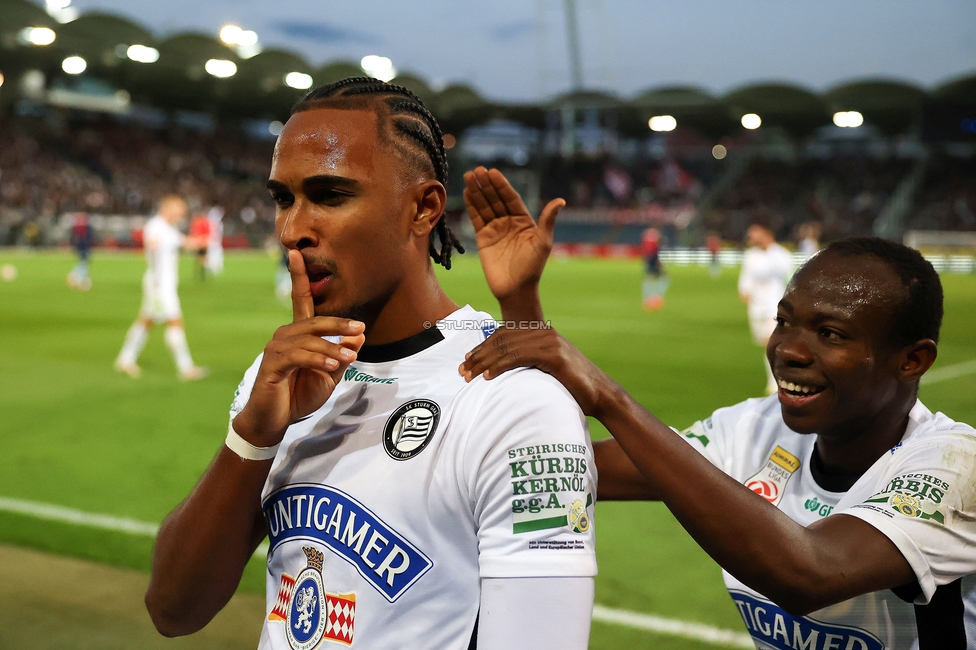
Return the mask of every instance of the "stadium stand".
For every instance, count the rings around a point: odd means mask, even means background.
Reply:
[[[419,76],[403,72],[394,79],[426,101],[456,146],[449,153],[454,171],[478,164],[496,164],[516,178],[530,208],[559,195],[570,204],[556,232],[557,242],[609,246],[636,245],[641,228],[653,224],[663,228],[665,245],[700,246],[709,230],[738,245],[749,220],[758,216],[770,220],[783,240],[793,238],[800,223],[819,222],[825,242],[848,235],[874,233],[899,239],[907,230],[976,230],[976,74],[955,79],[929,90],[889,79],[854,80],[820,92],[784,83],[755,83],[719,97],[693,86],[652,87],[628,100],[605,92],[575,91],[534,106],[491,102],[463,84],[436,90]],[[90,11],[65,22],[28,0],[0,0],[0,203],[0,244],[63,244],[65,215],[84,210],[97,217],[129,219],[130,229],[116,227],[101,243],[138,244],[133,232],[162,193],[176,189],[201,210],[217,203],[227,211],[227,233],[259,246],[271,229],[271,210],[263,188],[274,130],[309,83],[319,85],[363,72],[357,64],[338,60],[315,66],[296,53],[275,49],[249,51],[202,33],[159,34],[126,18]],[[831,124],[832,116],[855,110],[865,126],[849,130]],[[461,212],[458,174],[453,174],[450,189],[452,219]],[[739,122],[748,112],[762,116],[762,127],[752,131]],[[650,119],[670,117],[670,132],[649,131]],[[74,56],[85,60],[84,71],[73,75],[65,62]]]

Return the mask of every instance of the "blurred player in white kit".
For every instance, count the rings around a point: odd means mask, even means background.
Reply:
[[[157,214],[146,223],[143,237],[148,269],[143,277],[143,300],[138,317],[128,331],[124,344],[114,364],[116,370],[137,378],[142,372],[136,362],[147,340],[149,331],[155,324],[166,323],[165,342],[173,355],[181,380],[199,380],[207,375],[207,370],[194,364],[187,343],[177,289],[178,283],[178,260],[181,247],[195,248],[205,244],[188,238],[179,231],[177,226],[187,218],[188,210],[186,202],[178,196],[168,195],[161,200]]]
[[[205,265],[207,270],[210,274],[215,276],[222,273],[224,265],[224,250],[222,245],[223,233],[223,225],[222,220],[225,213],[224,209],[219,206],[214,206],[207,212],[207,218],[210,223],[209,238],[207,244]]]
[[[776,242],[772,230],[764,224],[754,222],[747,231],[747,242],[750,247],[745,253],[738,282],[738,290],[741,300],[746,304],[751,333],[756,344],[765,347],[775,327],[778,304],[784,294],[787,282],[793,270],[791,255],[787,250]],[[778,387],[769,365],[764,356],[763,364],[767,375],[766,395],[777,393]]]

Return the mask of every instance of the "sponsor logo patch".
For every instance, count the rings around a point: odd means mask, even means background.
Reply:
[[[774,650],[795,650],[799,649],[818,650],[884,650],[884,644],[872,634],[856,627],[825,623],[809,617],[798,617],[789,614],[771,602],[759,599],[745,592],[730,590],[730,594],[742,617],[748,632],[754,639],[758,647]]]
[[[386,422],[383,440],[385,450],[390,457],[396,460],[409,460],[423,451],[433,437],[440,417],[440,408],[435,402],[428,400],[413,400],[398,407]]]
[[[588,449],[585,445],[558,443],[517,448],[508,451],[512,495],[513,533],[517,534],[547,529],[567,528],[575,533],[586,533],[592,525],[592,514],[588,511],[594,502],[586,474]]]
[[[806,510],[816,513],[823,517],[829,516],[835,507],[819,501],[818,497],[815,496],[805,501],[804,506]]]
[[[282,543],[298,540],[305,540],[321,544],[352,565],[364,579],[390,602],[394,602],[433,566],[432,561],[411,543],[372,512],[352,497],[332,487],[315,484],[293,484],[277,490],[266,499],[263,506],[269,532],[270,556]]]
[[[781,500],[787,484],[792,476],[800,466],[801,462],[798,458],[778,445],[773,451],[766,464],[760,471],[745,482],[746,487],[755,492],[772,504],[777,505]]]
[[[935,521],[941,524],[945,525],[945,517],[939,504],[932,501],[920,498],[912,494],[901,492],[884,492],[876,495],[866,500],[864,504],[855,507],[864,507],[868,504],[884,504],[883,508],[894,512],[906,517]]]
[[[383,384],[392,384],[396,382],[398,378],[394,377],[384,378],[379,378],[360,371],[354,367],[348,367],[344,374],[344,380],[352,382],[374,383]]]
[[[283,572],[275,605],[268,617],[268,621],[279,621],[285,624],[286,639],[293,650],[313,650],[324,639],[349,646],[353,643],[356,602],[355,594],[329,594],[325,592],[322,574],[324,554],[313,547],[302,547],[307,559],[307,567],[294,578]]]

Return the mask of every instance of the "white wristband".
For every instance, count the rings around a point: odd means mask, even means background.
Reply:
[[[242,438],[233,428],[233,419],[229,422],[227,435],[225,441],[226,446],[243,460],[248,460],[259,461],[272,459],[275,457],[280,444],[278,444],[268,447],[257,447]]]

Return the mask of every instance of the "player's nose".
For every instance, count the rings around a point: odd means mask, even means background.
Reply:
[[[308,248],[315,248],[318,244],[318,236],[313,227],[313,219],[308,203],[303,199],[297,198],[292,206],[286,211],[279,214],[278,218],[280,226],[279,238],[283,246],[290,249],[301,250]]]

